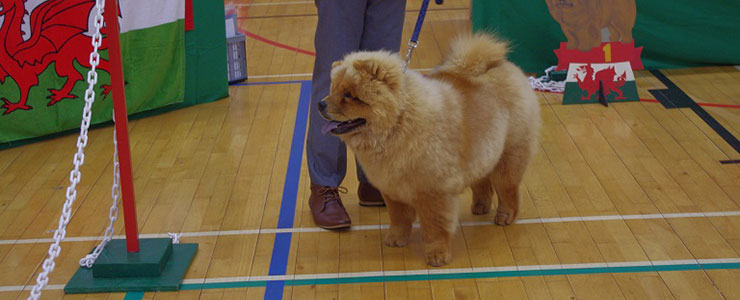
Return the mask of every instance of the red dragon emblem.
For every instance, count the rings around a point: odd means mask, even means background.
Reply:
[[[85,34],[88,30],[88,19],[95,5],[94,0],[48,0],[35,7],[29,17],[30,31],[25,39],[22,27],[25,23],[24,18],[28,13],[25,5],[28,0],[0,0],[0,19],[3,23],[0,27],[0,84],[4,83],[10,76],[19,87],[20,96],[16,102],[0,95],[1,107],[6,110],[2,114],[8,114],[16,110],[29,110],[33,108],[27,103],[30,89],[39,84],[39,75],[53,63],[54,69],[59,77],[66,77],[66,81],[60,89],[48,89],[49,93],[47,106],[51,106],[64,99],[74,99],[79,97],[71,93],[75,83],[84,79],[82,74],[75,68],[74,61],[86,68],[90,68],[89,55],[92,50],[91,37]],[[101,58],[98,68],[108,72],[109,68],[108,61]],[[110,85],[102,85],[104,96],[110,92]],[[107,48],[105,38],[100,50]]]
[[[615,92],[619,95],[614,99],[618,100],[625,99],[621,90],[620,87],[624,85],[626,80],[626,71],[618,77],[613,65],[599,71],[594,74],[594,70],[591,64],[584,64],[575,70],[579,73],[575,74],[578,84],[581,89],[586,91],[587,95],[581,97],[581,100],[589,100],[592,96],[594,94],[599,91],[599,82],[602,81],[604,92],[604,96],[608,96],[611,92]],[[579,77],[578,74],[585,73],[584,77]]]

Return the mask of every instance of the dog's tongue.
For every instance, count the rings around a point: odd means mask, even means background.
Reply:
[[[329,133],[332,130],[337,128],[341,123],[342,122],[333,121],[329,121],[327,124],[322,127],[322,133],[325,134]]]

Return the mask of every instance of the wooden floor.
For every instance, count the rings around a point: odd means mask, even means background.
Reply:
[[[265,299],[267,280],[285,280],[282,299],[724,299],[740,299],[740,164],[720,164],[721,160],[740,160],[738,153],[689,108],[667,109],[657,102],[635,102],[610,105],[561,106],[561,95],[539,93],[544,125],[539,152],[524,181],[520,223],[504,228],[492,225],[492,216],[474,216],[469,212],[470,194],[462,195],[461,228],[455,237],[452,264],[439,270],[424,266],[418,230],[410,246],[402,249],[383,247],[382,238],[389,220],[385,208],[361,208],[357,203],[355,171],[350,169],[344,184],[350,191],[342,197],[355,225],[351,231],[332,232],[316,229],[306,204],[310,189],[304,157],[290,155],[293,148],[302,153],[301,132],[306,127],[295,119],[306,114],[302,82],[230,87],[230,98],[130,122],[130,130],[139,227],[145,237],[173,232],[185,233],[181,242],[199,244],[197,255],[186,276],[185,290],[177,292],[64,295],[61,289],[105,228],[110,197],[112,162],[111,127],[92,130],[68,236],[79,238],[64,244],[44,299]],[[46,253],[63,202],[76,136],[65,136],[0,152],[0,299],[26,298]],[[284,46],[247,38],[250,82],[302,80],[310,79],[316,13],[312,1],[246,1],[236,3],[241,29]],[[663,71],[668,77],[697,102],[735,107],[702,106],[734,136],[740,138],[740,71],[730,66]],[[469,0],[447,0],[444,6],[431,6],[411,68],[428,69],[441,60],[441,53],[455,33],[470,30]],[[635,73],[641,98],[654,98],[647,90],[665,88],[650,72]],[[278,218],[291,212],[294,207],[281,208],[281,202],[296,200],[293,228],[276,233]],[[404,40],[409,39],[419,1],[409,1]],[[282,255],[276,246],[276,236],[288,237],[289,246]],[[279,260],[286,262],[285,275],[268,277],[272,266],[280,274]],[[298,160],[300,172],[288,168]]]

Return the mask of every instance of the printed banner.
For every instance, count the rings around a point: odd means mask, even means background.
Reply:
[[[93,30],[94,0],[0,0],[0,143],[41,136],[79,127],[87,82],[86,77],[90,67],[89,56],[92,50],[91,37]],[[185,41],[184,34],[185,0],[128,0],[120,2],[121,43],[128,110],[130,114],[148,110],[183,101],[185,86]],[[104,38],[101,53],[92,123],[99,123],[111,120],[112,104],[109,73],[110,66],[107,60],[107,44]]]
[[[568,49],[567,43],[562,42],[559,49],[553,50],[558,58],[558,62],[556,70],[567,70],[571,63],[606,63],[622,61],[629,61],[634,71],[643,69],[643,65],[640,56],[643,47],[634,48],[634,43],[609,42],[601,43],[601,45],[593,48],[586,53],[577,49]]]
[[[639,101],[639,98],[631,66],[629,62],[619,62],[621,63],[585,64],[571,64],[568,70],[565,89],[563,97],[563,104],[573,104],[600,103],[599,98],[602,91],[605,102],[616,102]]]

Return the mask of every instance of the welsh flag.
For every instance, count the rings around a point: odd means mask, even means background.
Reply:
[[[78,128],[80,123],[85,91],[88,85],[86,79],[90,67],[89,56],[92,50],[91,37],[94,31],[93,19],[96,12],[94,0],[0,0],[0,144]],[[128,112],[135,113],[184,101],[185,87],[185,41],[184,24],[186,0],[128,0],[119,2],[120,12],[121,43]],[[96,99],[93,109],[92,124],[111,121],[112,104],[109,71],[111,67],[107,59],[107,43],[105,38],[100,50],[101,58],[98,68],[98,82],[95,87]]]
[[[568,70],[565,89],[563,97],[563,104],[599,103],[599,97],[602,92],[605,97],[607,102],[639,101],[639,99],[632,69],[629,62],[618,62],[616,63],[570,63]]]

